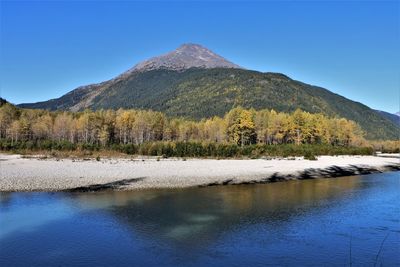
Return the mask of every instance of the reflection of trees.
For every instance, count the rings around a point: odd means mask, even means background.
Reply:
[[[177,190],[149,190],[125,192],[105,192],[93,194],[72,194],[80,207],[91,209],[103,208],[119,221],[133,229],[135,233],[139,233],[177,245],[189,245],[195,247],[216,239],[217,235],[233,229],[238,229],[243,223],[274,222],[274,226],[288,221],[294,216],[300,216],[310,210],[318,209],[318,203],[324,200],[338,201],[347,192],[360,185],[358,177],[345,177],[347,178],[297,181],[251,186],[223,186],[203,188],[196,188]]]
[[[11,192],[0,192],[0,208],[3,207],[7,207],[10,202],[11,202],[12,196],[13,193]]]

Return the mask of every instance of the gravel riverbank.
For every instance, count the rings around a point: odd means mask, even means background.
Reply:
[[[151,188],[177,188],[226,184],[261,183],[295,179],[306,179],[324,177],[334,177],[396,170],[400,170],[400,158],[365,156],[320,156],[317,161],[305,160],[301,158],[285,159],[246,159],[242,160],[232,159],[223,160],[209,159],[163,159],[159,160],[153,159],[116,159],[87,160],[24,158],[19,155],[12,155],[0,154],[0,191],[94,191],[106,189],[125,190]]]

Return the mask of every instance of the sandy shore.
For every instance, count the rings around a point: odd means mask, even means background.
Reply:
[[[300,158],[292,159],[278,159],[268,160],[264,159],[248,160],[189,159],[185,161],[178,159],[162,159],[158,161],[154,159],[116,159],[88,160],[24,158],[18,155],[8,155],[0,154],[0,191],[58,191],[62,190],[81,191],[93,191],[105,189],[113,189],[124,190],[148,188],[175,188],[224,184],[261,183],[295,179],[306,179],[324,177],[334,177],[396,170],[400,170],[400,160],[396,158],[365,156],[320,156],[317,161],[304,160]]]

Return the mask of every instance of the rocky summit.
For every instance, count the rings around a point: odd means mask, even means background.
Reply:
[[[235,64],[216,54],[210,50],[200,45],[196,44],[188,44],[184,44],[179,47],[175,50],[168,53],[164,55],[158,56],[142,62],[134,66],[129,72],[138,71],[146,71],[158,69],[183,70],[191,68],[242,68]]]

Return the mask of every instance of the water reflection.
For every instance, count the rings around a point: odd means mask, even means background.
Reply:
[[[348,177],[344,179],[299,181],[251,186],[246,185],[187,189],[181,190],[150,190],[131,192],[108,192],[89,194],[76,193],[71,194],[71,198],[80,209],[101,209],[106,211],[122,223],[132,228],[133,231],[148,235],[152,238],[156,238],[183,244],[192,243],[191,246],[197,246],[212,241],[225,232],[238,227],[242,224],[267,222],[272,223],[277,222],[282,223],[290,221],[292,217],[300,216],[312,208],[314,212],[325,202],[336,205],[340,203],[340,199],[346,196],[348,191],[353,191],[362,185],[357,177]]]
[[[339,265],[370,266],[374,265],[395,266],[400,264],[400,205],[400,180],[397,172],[359,177],[297,181],[261,185],[227,186],[173,190],[149,190],[126,192],[73,193],[0,193],[0,266],[57,266],[62,265],[89,266],[258,266],[275,265],[286,266],[326,266]]]

